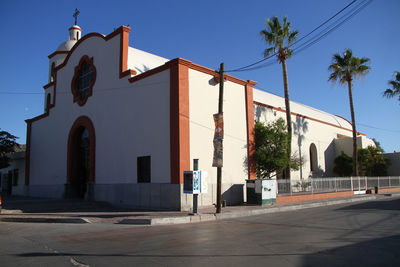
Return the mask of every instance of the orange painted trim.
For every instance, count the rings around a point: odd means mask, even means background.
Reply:
[[[83,106],[87,102],[88,98],[92,96],[93,94],[93,87],[95,83],[97,75],[97,72],[93,62],[93,58],[94,57],[90,58],[86,55],[84,55],[80,60],[78,66],[76,66],[74,70],[74,74],[71,83],[71,91],[73,95],[73,103],[77,102],[79,106]],[[83,63],[86,63],[91,69],[93,73],[93,78],[89,86],[89,92],[86,94],[84,99],[81,99],[81,98],[77,89],[76,88],[77,81],[79,78],[79,73],[82,67]]]
[[[291,111],[291,115],[296,116],[307,119],[317,122],[327,125],[331,126],[344,130],[351,132],[353,131],[350,129],[345,128],[341,126],[338,126],[334,124],[317,119],[307,116],[298,113],[292,112]],[[254,101],[254,104],[260,106],[261,106],[285,113],[286,112],[285,109],[281,108],[279,108],[269,105],[265,104],[260,102]],[[360,135],[366,136],[365,134],[357,132]]]
[[[73,29],[75,29],[81,32],[82,32],[82,29],[81,28],[72,26],[72,27],[69,28],[69,31]]]
[[[92,37],[97,37],[101,38],[106,41],[111,39],[119,34],[121,35],[120,42],[120,65],[123,64],[123,67],[120,66],[120,78],[124,77],[128,75],[135,75],[137,71],[126,69],[127,67],[128,54],[129,34],[130,28],[125,26],[121,26],[113,32],[106,36],[98,33],[91,33],[84,36],[80,39],[77,42],[70,51],[57,51],[48,56],[50,58],[58,54],[67,54],[67,55],[62,64],[58,65],[55,69],[55,76],[54,81],[46,85],[45,86],[45,90],[52,85],[54,85],[53,96],[53,104],[50,105],[49,109],[55,107],[56,101],[56,91],[57,73],[61,68],[65,67],[74,50],[85,40]],[[25,121],[31,123],[38,120],[42,119],[48,116],[49,114],[48,112],[43,114]]]
[[[334,198],[339,198],[350,197],[354,196],[354,192],[352,191],[344,191],[342,192],[321,193],[313,194],[296,195],[292,196],[277,196],[276,201],[277,204],[287,203],[302,202],[325,199]]]
[[[132,70],[128,70],[128,65],[127,67],[128,61],[129,40],[129,34],[130,28],[123,26],[122,25],[120,32],[121,35],[120,40],[120,64],[119,69],[120,67],[120,73],[119,75],[120,79],[129,75],[136,75],[136,71]]]
[[[378,192],[381,193],[385,193],[398,192],[400,191],[400,187],[396,187],[398,188],[379,188]]]
[[[248,179],[257,179],[256,169],[256,165],[255,154],[256,153],[255,146],[255,128],[254,115],[253,94],[253,90],[254,82],[249,81],[245,86],[245,90],[246,112],[247,139],[248,165]]]
[[[55,56],[59,54],[67,54],[70,52],[68,51],[56,51],[54,52],[47,57],[50,59]]]
[[[44,86],[43,87],[44,89],[48,89],[50,87],[55,85],[55,84],[54,80],[53,82],[51,82],[47,84]]]
[[[171,184],[183,184],[183,172],[190,169],[190,135],[189,112],[189,79],[187,61],[176,59],[167,63],[170,67],[170,150]]]
[[[351,125],[353,124],[350,122],[350,121],[345,118],[338,115],[334,115],[341,118],[346,121]],[[367,136],[366,135],[366,134],[361,133],[357,131],[357,135]]]
[[[67,184],[75,179],[73,176],[74,172],[73,168],[75,168],[74,163],[74,159],[76,156],[76,146],[77,148],[76,137],[77,132],[82,126],[88,130],[90,147],[89,155],[90,159],[89,173],[88,182],[95,182],[95,167],[96,159],[95,161],[96,151],[96,142],[95,129],[92,122],[89,117],[85,116],[81,116],[76,119],[71,128],[69,134],[68,138],[67,157]]]
[[[131,78],[129,78],[129,82],[132,83],[143,79],[161,72],[166,70],[170,68],[170,65],[167,64],[170,62],[172,61],[170,61],[166,63],[165,64],[158,67],[142,73],[138,75]]]
[[[126,26],[121,26],[113,32],[106,36],[101,35],[103,34],[95,33],[90,33],[84,36],[80,39],[75,44],[70,51],[65,51],[67,54],[66,59],[65,57],[64,62],[56,67],[56,71],[64,67],[68,62],[72,54],[82,42],[89,38],[96,37],[101,38],[106,41],[107,41],[118,35],[120,35],[120,48],[125,51],[120,51],[120,73],[123,72],[127,71],[128,48],[129,40],[129,34],[130,28]],[[134,72],[134,70],[131,71]]]

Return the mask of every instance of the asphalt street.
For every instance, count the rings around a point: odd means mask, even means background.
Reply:
[[[384,199],[262,215],[225,220],[200,223],[162,226],[139,226],[111,224],[53,224],[31,223],[0,223],[0,266],[7,266],[227,266],[400,266],[400,197],[391,197]]]

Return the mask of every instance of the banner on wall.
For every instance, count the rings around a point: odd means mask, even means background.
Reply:
[[[223,117],[223,113],[213,114],[215,125],[215,131],[213,143],[214,147],[213,163],[212,166],[215,167],[222,167],[223,165],[223,140],[224,130]]]

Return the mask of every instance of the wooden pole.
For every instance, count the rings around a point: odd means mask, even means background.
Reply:
[[[222,187],[222,167],[217,167],[217,198],[216,209],[216,213],[221,213],[222,199],[221,189]],[[221,114],[223,113],[223,100],[224,80],[224,63],[220,63],[220,77],[219,98],[218,113]],[[222,144],[222,139],[221,141],[221,146]]]

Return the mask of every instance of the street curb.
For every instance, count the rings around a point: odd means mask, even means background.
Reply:
[[[170,217],[150,218],[143,218],[137,219],[131,218],[127,218],[115,223],[116,224],[133,225],[162,225],[183,224],[213,221],[259,215],[272,213],[292,211],[304,209],[321,207],[341,204],[358,202],[371,200],[375,200],[384,196],[389,197],[399,197],[400,193],[389,193],[391,194],[375,195],[370,195],[360,196],[352,198],[324,200],[319,202],[299,203],[288,204],[279,206],[275,205],[271,206],[259,207],[255,209],[242,209],[238,211],[230,211],[218,214],[210,213],[191,215]],[[20,214],[17,216],[12,216],[12,214],[3,214],[7,216],[4,217],[0,215],[0,222],[10,222],[33,223],[59,223],[82,224],[93,223],[89,218],[81,217],[29,217],[29,215],[26,217]]]
[[[3,222],[10,222],[31,223],[63,223],[80,224],[84,224],[89,222],[82,218],[51,218],[25,217],[0,217],[0,221]]]
[[[180,224],[195,223],[208,221],[212,221],[228,219],[242,217],[253,216],[271,213],[283,212],[290,211],[312,208],[335,205],[356,202],[371,200],[377,199],[377,196],[374,195],[370,196],[366,196],[348,199],[344,199],[325,201],[320,202],[306,203],[284,206],[270,206],[265,208],[249,210],[243,210],[235,212],[231,212],[216,214],[200,214],[188,216],[180,217],[167,217],[161,218],[139,219],[129,219],[123,220],[123,224],[132,224],[163,225]],[[145,219],[147,223],[142,223]]]

